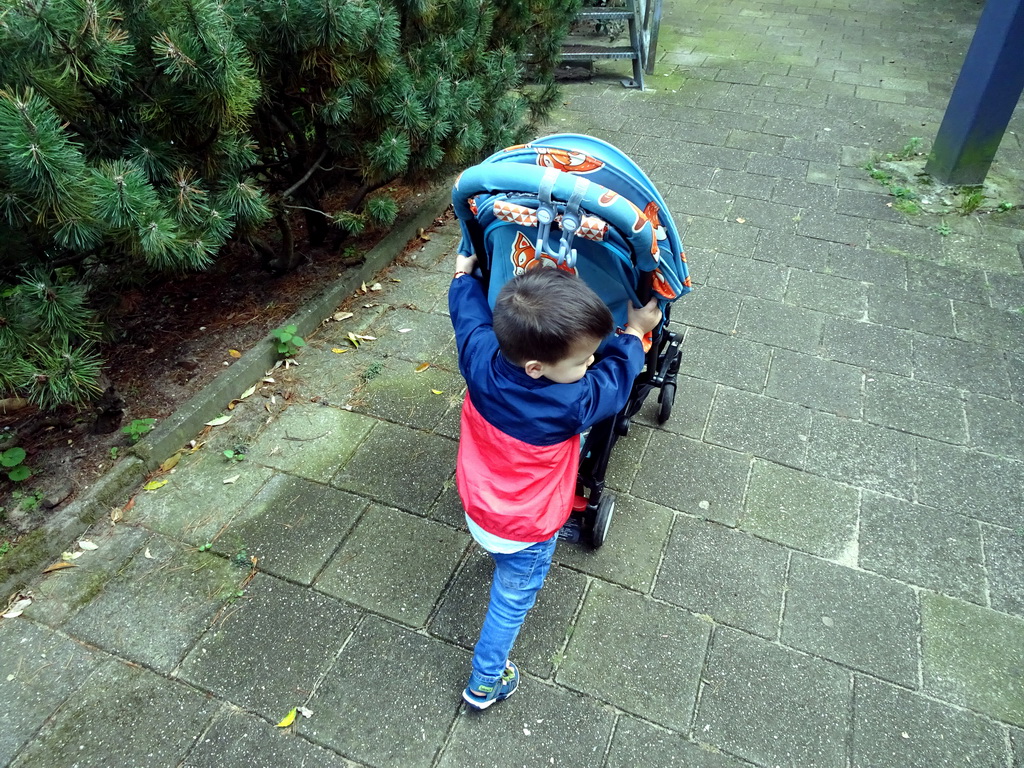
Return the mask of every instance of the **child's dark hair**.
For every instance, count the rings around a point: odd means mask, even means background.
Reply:
[[[600,297],[581,279],[561,269],[545,267],[536,267],[512,279],[503,286],[497,298],[493,313],[493,326],[502,354],[511,362],[521,365],[532,359],[545,363],[556,363],[568,357],[574,345],[582,339],[602,339],[614,329],[613,315]]]

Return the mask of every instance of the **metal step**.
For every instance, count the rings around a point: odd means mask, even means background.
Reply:
[[[565,45],[560,53],[563,60],[617,59],[625,59],[634,60],[638,58],[639,53],[631,48],[595,46],[591,45]]]
[[[584,8],[579,11],[576,16],[576,20],[589,21],[622,20],[628,20],[634,17],[632,9],[614,9]]]

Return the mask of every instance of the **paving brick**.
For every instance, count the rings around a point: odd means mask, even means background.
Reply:
[[[647,764],[656,755],[657,764],[666,768],[742,768],[748,764],[723,753],[709,745],[688,740],[679,735],[627,716],[622,716],[618,721],[607,759],[607,768],[632,768],[638,765]]]
[[[368,496],[389,505],[418,514],[425,514],[439,494],[455,465],[457,444],[449,438],[378,421],[357,452],[332,479],[331,484],[339,488]]]
[[[989,347],[951,339],[915,334],[913,338],[913,377],[917,379],[973,392],[1005,397],[1009,396],[1009,383],[1006,359],[1002,354]]]
[[[751,173],[780,178],[798,180],[806,177],[808,161],[796,158],[783,157],[773,154],[752,153],[747,162],[745,170]]]
[[[5,714],[5,727],[0,730],[0,761],[9,766],[16,754],[65,701],[76,696],[79,687],[99,665],[101,658],[63,635],[25,620],[5,619],[0,625],[0,675],[5,682],[0,691],[0,704]]]
[[[634,495],[679,511],[683,511],[729,525],[735,525],[739,518],[750,461],[745,455],[681,437],[655,432],[652,436],[643,464],[631,489]]]
[[[750,198],[768,200],[777,182],[773,177],[755,174],[748,171],[739,171],[718,169],[709,185],[710,189],[732,196],[740,195]]]
[[[664,431],[700,439],[703,435],[716,387],[714,383],[681,375],[677,379],[677,390],[671,417],[661,425],[657,425],[658,403],[653,393],[633,422],[653,427],[657,426]]]
[[[859,495],[855,488],[765,461],[755,460],[740,527],[758,537],[829,559],[849,561],[851,552],[856,554]]]
[[[686,375],[758,393],[762,391],[770,361],[770,349],[766,346],[727,335],[692,328],[687,331],[682,348],[681,371]]]
[[[822,332],[827,316],[819,312],[774,301],[765,301],[754,298],[745,298],[736,325],[738,335],[760,342],[811,354],[817,353],[820,349]]]
[[[293,405],[280,414],[269,426],[247,455],[251,461],[244,464],[257,463],[319,482],[327,482],[354,453],[375,424],[373,419],[337,408],[318,405]],[[247,467],[239,467],[232,474],[243,472]]]
[[[918,632],[919,616],[916,596],[912,588],[869,573],[795,554],[792,560],[782,627],[782,643],[906,687],[916,688],[918,669]]]
[[[1019,564],[1024,561],[1024,526],[1018,526],[1012,529],[999,528],[985,525],[983,529],[986,571],[992,608],[1024,618],[1024,574]]]
[[[701,216],[716,219],[723,219],[730,215],[734,203],[733,196],[704,189],[696,189],[685,186],[669,186],[663,193],[666,202],[676,217],[691,216]]]
[[[213,539],[219,531],[235,517],[273,475],[271,470],[252,461],[228,462],[222,454],[210,452],[183,459],[171,474],[165,477],[167,484],[153,491],[142,490],[136,494],[134,506],[124,514],[124,522],[139,523],[150,529],[199,545]],[[237,475],[235,483],[222,482]]]
[[[918,500],[926,505],[938,507],[1007,527],[1017,526],[1024,511],[1024,464],[932,441],[922,440],[917,443]]]
[[[621,709],[670,728],[683,731],[688,728],[697,694],[698,684],[711,630],[710,625],[682,610],[643,598],[633,593],[599,582],[593,582],[556,677],[559,684],[597,697]],[[662,638],[673,638],[671,643],[662,642]]]
[[[353,636],[306,705],[315,713],[310,719],[299,718],[298,731],[314,742],[363,764],[418,767],[431,765],[454,720],[460,694],[470,673],[470,659],[466,652],[394,625],[376,617],[367,617],[357,628]],[[394,680],[415,681],[415,685],[406,685],[401,696],[395,696]]]
[[[359,523],[317,579],[315,587],[328,594],[415,627],[423,627],[434,604],[453,573],[469,542],[469,537],[445,526],[391,509],[373,506],[362,517]]]
[[[1024,459],[1024,443],[1020,440],[1024,432],[1024,405],[1012,401],[980,395],[969,394],[966,400],[967,418],[971,435],[971,443],[984,451],[1017,459]]]
[[[376,336],[376,341],[367,342],[374,349],[385,349],[390,356],[400,358],[413,363],[430,362],[440,362],[443,352],[455,335],[449,319],[443,316],[402,308],[390,309],[379,321],[371,325],[371,335]],[[413,328],[411,332],[401,333],[404,328]]]
[[[825,241],[847,245],[863,245],[869,242],[869,233],[873,225],[861,218],[836,213],[831,210],[820,210],[815,207],[811,207],[801,213],[801,219],[796,230],[800,235]]]
[[[821,211],[834,211],[836,207],[837,195],[835,190],[822,189],[821,185],[809,184],[803,181],[791,180],[782,180],[777,183],[771,201],[799,208],[811,208]]]
[[[1019,313],[1024,307],[1024,279],[1021,275],[1011,274],[992,273],[987,276],[990,290],[990,297],[991,305],[995,308]]]
[[[785,583],[788,554],[782,547],[716,524],[681,516],[677,520],[667,548],[654,592],[656,597],[712,619],[716,622],[736,627],[772,639],[776,638]]]
[[[956,335],[967,341],[988,345],[1002,349],[1019,349],[1024,347],[1024,314],[986,307],[970,302],[962,302],[954,300],[952,304],[955,317]]]
[[[435,365],[417,374],[418,366],[408,361],[390,358],[385,360],[375,359],[362,371],[362,380],[349,402],[353,410],[407,426],[428,429],[436,428],[452,405],[461,403],[465,387],[463,379],[457,370],[447,371]]]
[[[340,650],[362,614],[351,607],[320,594],[265,575],[258,575],[245,589],[245,594],[232,603],[189,653],[179,671],[180,678],[276,723],[287,710],[289,701],[304,702]]]
[[[826,264],[828,259],[828,245],[821,241],[782,232],[762,231],[754,253],[754,259],[810,270],[822,270]],[[787,285],[791,284],[793,271],[790,272],[790,281]]]
[[[556,765],[571,768],[590,768],[601,763],[615,724],[615,716],[611,710],[592,698],[525,679],[521,683],[522,693],[487,711],[485,716],[465,712],[459,717],[436,765],[440,768],[463,768],[470,765],[499,767],[510,759],[529,765]]]
[[[967,444],[967,425],[965,417],[964,404],[959,391],[902,377],[885,374],[871,374],[865,380],[865,401],[864,420],[902,431],[952,443]]]
[[[166,673],[177,665],[223,605],[236,594],[249,571],[209,552],[201,552],[160,536],[155,536],[146,543],[146,552],[137,552],[101,592],[71,618],[65,626],[76,637],[122,657]]]
[[[744,225],[791,234],[795,234],[797,225],[800,218],[800,209],[793,206],[787,206],[751,198],[737,196],[734,201],[729,215],[731,220]]]
[[[868,310],[867,318],[870,322],[939,336],[952,336],[954,332],[952,306],[947,298],[925,295],[876,285],[867,292]]]
[[[911,498],[914,479],[915,447],[919,439],[906,434],[862,422],[815,412],[812,419],[812,427],[805,467],[809,471],[869,489],[907,499]]]
[[[986,590],[982,537],[979,523],[964,516],[871,493],[865,493],[862,503],[859,533],[860,566],[901,581],[979,603],[986,602]]]
[[[179,765],[189,748],[210,721],[218,705],[190,687],[167,680],[146,670],[111,661],[99,668],[25,749],[12,765],[24,768],[65,765],[90,766]]]
[[[940,245],[944,262],[949,264],[1019,274],[1021,270],[1021,259],[1019,250],[1011,243],[1000,243],[989,237],[973,237],[954,234],[943,239]]]
[[[790,274],[785,299],[788,304],[807,307],[822,312],[857,319],[863,318],[866,312],[868,287],[860,281],[842,279],[833,275],[794,269]]]
[[[671,529],[674,516],[671,509],[624,494],[617,494],[613,518],[608,537],[603,546],[595,550],[584,544],[561,546],[555,555],[556,562],[590,575],[642,593],[649,592],[661,560],[662,544],[667,538]]]
[[[922,593],[922,644],[925,693],[1017,726],[1024,725],[1024,689],[1021,685],[1020,671],[1024,665],[1024,620],[940,595]]]
[[[274,476],[252,502],[215,543],[215,550],[229,556],[243,550],[250,556],[257,556],[259,570],[303,584],[309,585],[331,557],[342,539],[346,536],[369,503],[366,499],[300,478],[279,474]]]
[[[986,304],[989,293],[985,273],[979,269],[963,268],[937,264],[924,260],[909,260],[907,264],[908,272],[908,286],[912,291]]]
[[[218,716],[211,727],[197,743],[183,764],[183,768],[221,768],[228,765],[241,764],[254,768],[280,768],[284,766],[316,765],[326,768],[349,768],[352,764],[333,752],[311,744],[284,729],[277,728],[267,721],[237,710],[228,710]]]
[[[853,742],[853,764],[857,766],[899,765],[903,768],[929,768],[940,765],[1003,765],[1005,760],[1005,747],[1002,729],[990,721],[968,712],[927,699],[911,692],[874,680],[857,676],[855,681]]]
[[[74,560],[75,568],[66,568],[57,572],[32,587],[34,602],[24,610],[24,615],[32,620],[52,626],[58,626],[93,598],[104,586],[144,544],[151,534],[142,527],[99,523],[89,531],[88,540],[97,545],[98,549],[90,552],[73,547],[82,555]]]
[[[773,354],[772,364],[767,383],[766,394],[771,397],[852,418],[859,418],[862,408],[864,376],[860,368],[807,355],[777,349]]]
[[[707,442],[797,468],[803,466],[811,420],[810,411],[804,407],[733,389],[721,387],[716,396],[705,436]]]
[[[549,573],[535,605],[531,610],[513,647],[512,656],[521,670],[543,678],[549,678],[561,652],[586,588],[585,576],[565,568],[553,567]],[[438,603],[428,627],[432,635],[472,651],[478,639],[488,606],[493,570],[492,560],[482,549],[476,548],[455,576]],[[572,545],[561,544],[557,558],[562,561],[562,553]]]
[[[751,226],[728,221],[718,221],[706,218],[694,217],[685,221],[684,241],[689,246],[696,246],[715,251],[720,254],[731,254],[737,256],[749,256],[753,253],[760,230]]]
[[[838,361],[860,366],[874,371],[898,374],[909,376],[912,370],[911,357],[912,337],[909,332],[878,325],[838,318],[826,323],[823,330],[823,345],[826,355]]]
[[[847,764],[844,743],[849,729],[850,673],[823,661],[734,630],[716,629],[707,668],[702,679],[702,690],[694,732],[718,748],[758,765],[811,765],[821,768],[840,768]]]
[[[721,253],[716,258],[714,267],[708,280],[708,286],[716,288],[768,299],[779,299],[785,292],[788,270],[775,264]]]

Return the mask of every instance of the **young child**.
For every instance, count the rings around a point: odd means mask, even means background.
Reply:
[[[581,432],[622,408],[645,361],[641,338],[656,327],[662,316],[654,299],[642,309],[629,308],[627,328],[609,340],[596,363],[594,355],[604,338],[614,330],[612,314],[600,298],[578,277],[556,268],[538,267],[512,279],[501,289],[492,315],[482,284],[473,275],[475,256],[458,256],[449,298],[450,313],[455,331],[460,369],[469,388],[463,405],[456,478],[471,535],[492,556],[495,566],[487,614],[474,652],[471,677],[462,697],[472,709],[483,710],[513,694],[519,685],[519,670],[507,657],[550,567],[559,530],[569,517],[576,488]]]

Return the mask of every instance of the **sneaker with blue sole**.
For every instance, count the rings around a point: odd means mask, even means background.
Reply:
[[[479,685],[476,690],[471,690],[468,686],[462,693],[463,698],[470,708],[479,711],[483,711],[495,703],[509,697],[517,690],[519,683],[519,671],[516,665],[508,660],[507,665],[499,680],[492,685]]]

